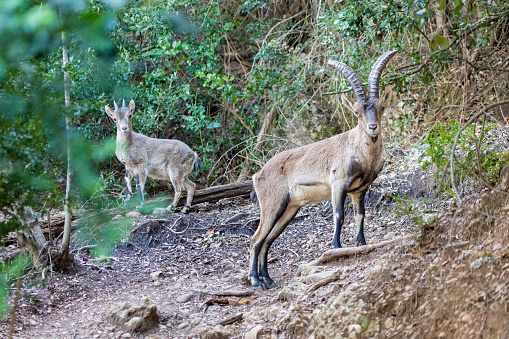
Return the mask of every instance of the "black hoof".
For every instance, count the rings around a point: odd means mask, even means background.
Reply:
[[[251,283],[251,287],[255,289],[261,290],[265,290],[265,285],[261,282],[260,281],[257,277],[249,277],[249,279]]]
[[[267,278],[262,278],[265,289],[277,288],[279,286],[269,277]]]
[[[362,241],[356,241],[356,245],[358,246],[362,246],[366,245],[366,244],[365,240],[360,240]]]

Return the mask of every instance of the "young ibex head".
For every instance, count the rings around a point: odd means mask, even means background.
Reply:
[[[128,106],[125,105],[125,100],[122,100],[122,107],[119,108],[116,102],[114,100],[114,111],[109,106],[105,105],[105,111],[115,123],[117,127],[117,131],[124,134],[128,134],[132,131],[131,120],[135,108],[135,104],[134,99],[130,101]]]
[[[359,127],[368,134],[373,142],[377,141],[381,128],[381,119],[384,109],[389,103],[393,92],[389,88],[383,93],[381,99],[379,96],[379,85],[380,77],[390,59],[395,55],[397,51],[390,51],[383,54],[376,62],[373,66],[368,79],[368,96],[367,98],[362,83],[359,77],[350,66],[338,61],[329,61],[328,64],[336,68],[345,76],[352,86],[356,97],[355,103],[342,93],[342,103],[357,116],[359,120]]]

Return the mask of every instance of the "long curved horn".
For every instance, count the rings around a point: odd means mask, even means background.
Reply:
[[[114,106],[115,110],[118,110],[119,109],[117,104],[115,100],[114,102]]]
[[[356,101],[360,101],[367,98],[365,92],[362,82],[359,77],[354,71],[351,67],[342,62],[332,60],[328,60],[328,64],[334,67],[340,71],[347,79],[351,85],[354,91],[356,97]]]
[[[377,60],[373,66],[368,79],[368,97],[373,98],[379,98],[379,84],[381,75],[390,59],[397,53],[397,49],[383,53]]]

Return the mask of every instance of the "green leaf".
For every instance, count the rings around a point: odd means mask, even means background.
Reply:
[[[449,46],[449,40],[445,37],[441,36],[437,36],[436,38],[438,43],[441,48],[445,48]]]
[[[439,8],[438,6],[438,10],[443,10],[445,7],[447,3],[447,0],[442,0],[440,3]]]

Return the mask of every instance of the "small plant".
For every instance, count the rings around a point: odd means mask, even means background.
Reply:
[[[488,149],[488,144],[494,140],[494,137],[484,138],[484,135],[493,128],[493,125],[483,126],[478,134],[475,125],[470,125],[463,132],[458,142],[454,159],[455,184],[458,185],[463,182],[468,178],[474,178],[477,182],[480,177],[484,182],[491,185],[495,183],[499,180],[499,170],[501,166],[501,159],[504,159],[505,153],[499,153],[495,150]],[[435,178],[442,180],[439,189],[451,195],[455,195],[451,188],[450,175],[450,165],[451,149],[457,134],[461,126],[459,123],[450,122],[448,123],[438,123],[433,130],[425,140],[426,150],[426,156],[421,159],[421,165],[424,170],[433,164],[436,168]]]
[[[426,217],[428,210],[420,208],[419,203],[411,199],[410,200],[406,194],[402,196],[404,197],[394,196],[392,197],[396,203],[394,210],[394,214],[395,218],[400,218],[404,216],[408,216],[411,221],[423,229],[431,228],[433,224],[435,219],[434,217],[428,218]]]

